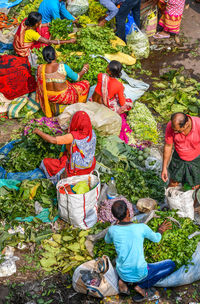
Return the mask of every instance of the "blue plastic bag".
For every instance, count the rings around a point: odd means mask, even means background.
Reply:
[[[9,0],[0,0],[0,8],[10,8],[17,5],[21,2],[23,1],[21,0],[17,0],[13,2],[9,2]]]
[[[45,173],[44,175],[43,171],[38,168],[35,169],[30,171],[25,172],[7,173],[5,169],[2,167],[0,167],[0,179],[12,179],[20,181],[22,181],[26,179],[32,180],[37,179],[46,178]],[[19,142],[19,140],[15,140],[15,141],[12,141],[7,144],[0,149],[0,154],[7,156],[14,146],[14,144],[15,142]]]
[[[12,50],[13,48],[13,44],[8,44],[1,42],[0,43],[0,53],[3,53],[8,50]]]
[[[132,12],[128,15],[127,20],[128,18],[128,20],[125,25],[125,34],[128,35],[132,27],[133,24],[133,28],[135,24],[136,25],[135,21],[134,20]]]

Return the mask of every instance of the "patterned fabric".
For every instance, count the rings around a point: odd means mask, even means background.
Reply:
[[[163,27],[164,31],[173,33],[178,34],[180,30],[180,26],[183,12],[184,10],[185,0],[170,0],[167,2],[163,1],[165,0],[160,0],[158,5],[162,13],[162,15],[159,21],[159,25]]]
[[[28,62],[28,57],[24,58],[16,56],[10,55],[4,55],[0,56],[0,92],[4,94],[4,95],[7,99],[12,100],[16,98],[35,91],[36,89],[36,82],[34,76],[31,75],[31,69],[29,61]]]
[[[52,114],[51,109],[47,115],[47,110],[48,106],[50,109],[49,103],[53,103],[65,105],[73,104],[79,102],[86,102],[90,86],[88,81],[85,80],[71,84],[70,82],[66,80],[66,82],[67,88],[61,91],[55,92],[57,91],[47,91],[46,88],[46,80],[43,74],[42,69],[44,69],[45,65],[41,65],[38,67],[37,78],[36,100],[40,104],[43,111],[47,117],[52,117]]]
[[[102,77],[102,97],[104,105],[111,109],[111,110],[115,112],[119,112],[119,110],[128,111],[132,108],[133,104],[132,100],[130,98],[126,99],[126,100],[125,104],[121,107],[119,103],[119,99],[117,95],[110,99],[108,97],[108,83],[109,77],[107,74],[103,74]]]
[[[169,167],[170,178],[174,181],[184,184],[187,183],[192,187],[193,187],[200,184],[200,155],[192,161],[185,161],[180,158],[178,154],[175,149]]]
[[[50,38],[49,27],[47,26],[42,26],[44,27],[37,28],[37,32],[41,35],[40,36],[49,40]],[[38,42],[35,42],[33,46],[32,45],[31,49],[35,48],[38,49],[41,47],[44,47],[48,45],[44,43],[43,43],[36,41]]]
[[[1,12],[0,13],[0,29],[7,28],[18,25],[18,22],[16,18],[10,19],[7,17],[7,15]]]
[[[25,32],[27,29],[27,25],[26,27],[25,22],[27,18],[25,18],[21,23],[14,37],[14,39],[13,46],[16,53],[18,55],[22,57],[28,57],[30,54],[30,50],[31,48],[34,44],[34,42],[26,43],[24,42]]]

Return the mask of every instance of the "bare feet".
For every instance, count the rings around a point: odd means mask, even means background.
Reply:
[[[178,35],[175,35],[175,42],[178,44],[180,44],[180,39]]]
[[[135,291],[142,295],[144,298],[145,296],[145,290],[141,288],[137,285],[137,286],[134,287]]]
[[[122,294],[128,294],[126,295],[130,294],[127,284],[120,279],[119,279],[118,283],[119,287],[119,292]]]

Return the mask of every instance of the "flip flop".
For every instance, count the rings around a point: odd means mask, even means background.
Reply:
[[[170,35],[165,34],[167,35],[162,35],[158,33],[154,35],[153,38],[158,39],[165,39],[170,38]]]
[[[146,300],[147,301],[154,301],[159,299],[160,297],[158,293],[157,293],[155,289],[145,289],[145,296],[143,296],[139,294],[133,297],[133,301],[135,301],[137,303],[142,302]]]

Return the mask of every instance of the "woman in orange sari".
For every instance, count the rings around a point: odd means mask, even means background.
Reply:
[[[24,19],[21,23],[14,37],[14,39],[13,46],[16,53],[18,55],[22,57],[27,57],[30,55],[30,51],[33,47],[34,49],[34,44],[38,42],[44,43],[47,45],[54,44],[56,45],[68,43],[75,43],[77,39],[63,40],[64,41],[47,39],[45,38],[40,36],[40,34],[35,30],[38,28],[42,26],[46,26],[46,24],[41,25],[42,16],[40,13],[36,12],[31,12],[28,16],[28,18]]]
[[[50,46],[48,46],[43,49],[43,57],[47,64],[43,64],[38,67],[37,75],[37,79],[36,100],[40,104],[43,111],[47,118],[53,116],[51,108],[52,108],[52,104],[57,104],[68,105],[73,104],[79,102],[86,102],[90,86],[88,80],[79,81],[84,74],[88,71],[90,65],[85,64],[83,68],[79,73],[75,73],[68,65],[61,63],[56,63],[56,54],[54,48]],[[67,77],[72,79],[73,81],[77,81],[79,82],[71,83],[66,79]]]

